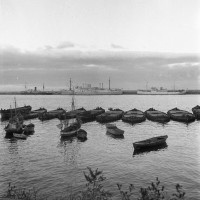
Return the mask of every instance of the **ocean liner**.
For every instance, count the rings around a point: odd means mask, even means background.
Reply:
[[[168,90],[161,87],[160,88],[160,89],[155,88],[157,87],[153,87],[149,90],[137,90],[137,94],[140,95],[181,95],[186,94],[186,90]]]

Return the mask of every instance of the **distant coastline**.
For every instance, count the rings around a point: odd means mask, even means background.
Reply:
[[[0,95],[63,95],[58,92],[60,91],[46,91],[36,92],[30,93],[26,93],[23,91],[0,91]],[[137,95],[137,90],[122,90],[122,94],[118,94],[121,95]],[[185,95],[196,95],[200,94],[200,90],[187,90]],[[69,95],[71,94],[67,94],[65,95]],[[102,94],[97,94],[100,95]]]

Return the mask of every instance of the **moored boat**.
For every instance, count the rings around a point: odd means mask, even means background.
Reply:
[[[94,121],[95,121],[96,117],[97,116],[103,113],[105,113],[105,110],[103,108],[99,107],[96,108],[92,110],[87,111],[80,114],[79,115],[80,118],[83,123]]]
[[[137,123],[139,123],[145,121],[146,119],[144,112],[141,111],[136,109],[136,108],[133,109],[128,111],[124,113],[122,117],[122,121],[127,122],[132,124]]]
[[[147,110],[146,109],[145,114],[147,119],[153,121],[161,123],[165,123],[170,121],[170,117],[165,113],[154,109],[155,108],[151,108]]]
[[[193,106],[192,111],[194,115],[197,120],[200,120],[200,106],[198,105],[194,107]]]
[[[123,111],[119,109],[109,109],[111,110],[104,112],[106,113],[101,114],[96,117],[96,121],[102,123],[107,123],[116,121],[121,119],[123,114]]]
[[[75,118],[82,114],[85,114],[83,113],[88,112],[83,108],[84,107],[73,110],[69,111],[70,112],[62,113],[62,114],[58,116],[58,119],[62,120]]]
[[[166,113],[169,115],[170,119],[175,121],[187,123],[194,122],[195,120],[195,116],[191,113],[187,111],[178,109],[179,108],[174,108],[170,110]]]
[[[32,123],[31,123],[27,125],[24,125],[23,129],[23,133],[26,134],[30,134],[34,132],[34,127],[36,126]]]
[[[9,120],[15,112],[15,114],[18,114],[20,113],[22,116],[27,114],[31,111],[32,107],[28,105],[29,106],[17,107],[13,109],[12,108],[8,109],[2,109],[0,110],[1,116],[1,121]]]
[[[115,136],[122,136],[124,134],[124,130],[120,129],[115,125],[117,124],[113,124],[107,123],[109,124],[106,124],[107,133],[111,134]]]
[[[166,141],[168,137],[167,135],[163,135],[165,136],[160,136],[154,137],[144,140],[136,142],[133,143],[134,150],[135,149],[141,149],[150,148],[163,145],[166,144]]]
[[[60,108],[58,108],[58,109],[46,112],[39,114],[39,117],[38,117],[41,121],[53,119],[57,118],[62,115],[62,114],[66,112],[64,109]]]
[[[77,132],[77,138],[82,140],[86,140],[87,138],[87,132],[85,130],[81,129],[80,128]]]

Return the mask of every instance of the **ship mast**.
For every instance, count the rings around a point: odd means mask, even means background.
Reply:
[[[110,76],[109,78],[109,91],[110,89]]]
[[[71,83],[71,77],[70,80],[70,92],[71,90],[71,85],[72,81]]]

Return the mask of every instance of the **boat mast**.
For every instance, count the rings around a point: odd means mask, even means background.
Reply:
[[[71,83],[71,77],[70,80],[70,92],[71,90],[71,85],[72,81]]]
[[[43,82],[43,92],[45,88],[45,87]]]
[[[14,101],[15,109],[15,117],[16,115],[16,105],[17,107],[16,102],[16,97],[14,97]]]

